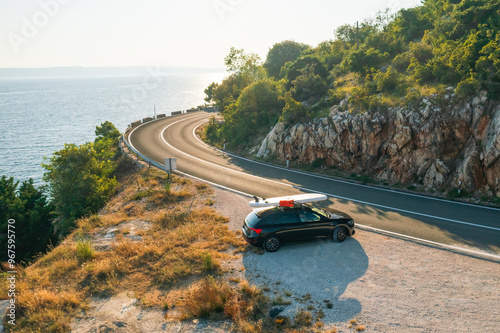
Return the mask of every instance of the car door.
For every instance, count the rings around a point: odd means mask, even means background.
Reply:
[[[279,231],[277,233],[282,241],[287,242],[294,242],[300,240],[302,236],[300,228],[301,224],[295,211],[293,210],[287,210],[278,214],[277,214],[275,222],[279,227]]]
[[[324,220],[320,215],[314,212],[309,209],[303,209],[297,212],[301,224],[300,228],[302,231],[302,239],[311,239],[318,236],[324,236],[326,227]]]

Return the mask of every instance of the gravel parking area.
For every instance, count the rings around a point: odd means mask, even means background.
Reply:
[[[354,331],[360,325],[364,325],[366,332],[498,332],[500,323],[500,264],[451,252],[404,240],[357,229],[356,235],[339,244],[326,240],[283,246],[278,252],[259,254],[251,252],[245,253],[239,263],[233,263],[236,273],[243,267],[243,273],[248,280],[264,289],[270,298],[278,303],[291,303],[277,306],[282,315],[292,317],[299,308],[310,310],[314,316],[325,314],[323,320],[325,330],[335,327],[344,332]],[[215,189],[215,208],[230,219],[230,228],[236,231],[241,229],[243,218],[251,211],[248,205],[250,199],[227,191]]]

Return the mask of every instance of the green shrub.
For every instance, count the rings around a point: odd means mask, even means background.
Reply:
[[[399,54],[393,59],[392,64],[392,65],[398,72],[405,73],[409,66],[411,62],[412,57],[411,56],[408,52],[404,52],[404,53]]]
[[[150,189],[146,189],[146,190],[139,191],[135,193],[132,197],[132,200],[136,201],[141,200],[144,198],[151,196],[154,192],[154,191]]]
[[[117,166],[115,161],[117,148],[117,131],[111,123],[107,122],[96,128],[97,137],[94,142],[88,142],[79,146],[67,143],[63,149],[54,153],[52,157],[48,159],[48,163],[41,165],[46,169],[44,180],[48,182],[51,195],[57,211],[62,219],[58,226],[63,235],[67,233],[75,226],[74,221],[83,216],[96,212],[106,204],[118,183],[113,173]]]
[[[94,258],[95,254],[90,241],[82,239],[77,241],[76,248],[76,253],[77,257],[80,262],[84,262]]]
[[[374,81],[376,84],[377,91],[380,92],[401,95],[405,92],[406,88],[406,83],[403,75],[397,71],[391,66],[389,66],[385,73],[380,71],[378,71],[374,77]]]
[[[293,124],[303,120],[307,117],[307,113],[305,109],[300,102],[298,102],[293,98],[291,92],[286,92],[284,98],[285,102],[285,106],[283,109],[281,117],[280,115],[279,121],[284,122],[288,124]]]
[[[467,190],[463,189],[453,189],[447,193],[447,198],[453,200],[453,199],[462,198],[466,198],[471,196],[471,195]]]
[[[464,98],[467,98],[476,95],[479,91],[481,86],[479,82],[476,78],[472,77],[470,77],[458,83],[456,90],[456,94]]]
[[[213,261],[212,258],[211,254],[207,252],[207,253],[202,254],[203,267],[205,271],[212,271],[216,266]]]
[[[320,167],[325,165],[326,164],[326,160],[323,158],[318,158],[312,162],[311,165],[312,167],[316,168],[320,168]]]

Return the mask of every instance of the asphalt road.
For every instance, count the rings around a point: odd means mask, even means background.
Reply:
[[[500,254],[500,210],[455,202],[359,184],[323,176],[310,174],[297,170],[268,165],[235,156],[207,146],[194,136],[194,130],[212,115],[204,112],[196,112],[163,119],[139,126],[130,133],[129,140],[133,147],[149,158],[163,164],[165,157],[177,157],[178,170],[205,180],[260,197],[269,197],[303,193],[315,191],[329,195],[329,200],[319,205],[325,208],[339,209],[351,215],[358,224],[449,245]]]

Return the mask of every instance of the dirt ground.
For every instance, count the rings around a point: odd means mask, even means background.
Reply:
[[[251,282],[263,287],[270,287],[269,295],[271,299],[278,296],[293,302],[285,307],[281,315],[293,316],[297,309],[310,307],[314,315],[321,309],[325,315],[323,319],[325,330],[335,326],[340,331],[354,331],[357,326],[364,325],[366,332],[498,332],[500,323],[500,264],[408,241],[358,229],[353,237],[340,244],[328,240],[282,246],[278,252],[259,255],[250,251],[243,255],[241,263],[245,270],[245,277]],[[240,230],[245,215],[250,212],[248,205],[249,198],[216,189],[216,207],[221,213],[230,218],[230,229]]]
[[[336,328],[341,332],[354,332],[363,325],[366,332],[498,332],[500,320],[500,264],[455,253],[400,239],[358,229],[355,236],[340,244],[327,240],[283,246],[277,253],[260,253],[249,251],[237,259],[223,263],[222,268],[226,270],[228,277],[246,279],[262,288],[271,300],[285,300],[286,305],[277,305],[275,309],[291,319],[299,308],[310,310],[314,317],[322,316],[323,330],[327,331]],[[124,292],[105,299],[97,299],[91,302],[89,309],[73,322],[73,332],[227,332],[233,330],[230,322],[212,322],[201,320],[182,322],[164,320],[164,311],[157,309],[143,309],[131,295]],[[250,211],[248,204],[249,198],[219,189],[214,189],[215,208],[230,219],[229,228],[237,232],[241,229],[243,219]]]

